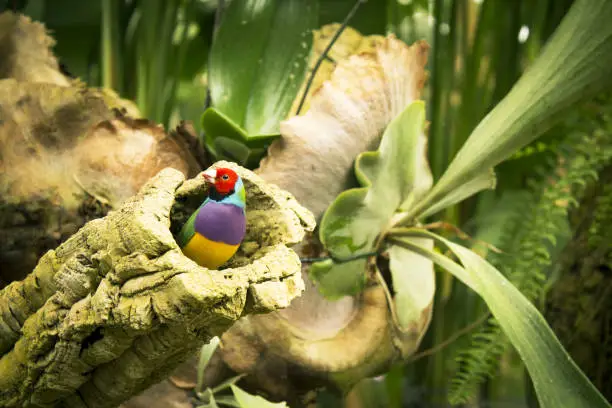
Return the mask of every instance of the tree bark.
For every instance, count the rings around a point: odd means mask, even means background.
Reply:
[[[306,231],[314,229],[314,218],[287,193],[272,185],[268,185],[251,172],[229,163],[218,163],[236,169],[244,180],[247,191],[247,235],[237,255],[221,270],[207,270],[184,256],[173,237],[190,214],[200,203],[206,192],[203,177],[185,181],[182,173],[173,169],[164,169],[120,208],[103,218],[91,221],[57,249],[48,251],[25,280],[12,283],[0,292],[0,406],[52,407],[113,407],[160,380],[213,336],[219,335],[245,314],[267,312],[285,307],[303,290],[299,257],[286,246],[301,241]]]

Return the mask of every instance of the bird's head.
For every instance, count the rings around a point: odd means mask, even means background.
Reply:
[[[227,168],[218,168],[214,169],[210,169],[204,172],[203,171],[203,176],[208,184],[211,186],[211,198],[216,198],[212,196],[218,196],[219,198],[223,198],[236,192],[240,194],[243,193],[244,188],[241,179],[234,170]]]

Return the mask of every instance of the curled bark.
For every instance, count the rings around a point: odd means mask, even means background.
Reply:
[[[32,273],[23,281],[14,282],[0,292],[0,406],[65,407],[112,407],[165,377],[170,371],[211,337],[222,333],[244,314],[267,312],[284,307],[303,290],[299,257],[286,246],[299,242],[307,231],[315,227],[312,215],[298,204],[292,196],[272,185],[268,185],[251,172],[234,166],[244,179],[247,192],[247,235],[238,253],[224,270],[206,270],[182,255],[171,231],[176,231],[201,201],[206,190],[202,177],[185,181],[181,172],[166,168],[143,187],[139,193],[103,218],[91,221],[67,241],[44,255]]]
[[[87,221],[105,215],[108,210],[120,206],[123,201],[137,192],[144,182],[167,166],[181,171],[188,177],[197,174],[206,163],[197,162],[189,152],[194,149],[186,143],[187,137],[166,134],[162,127],[143,119],[134,119],[117,113],[97,90],[75,86],[68,87],[45,83],[30,83],[7,79],[0,81],[0,233],[3,238],[0,242],[0,288],[12,280],[22,279],[32,270],[40,256],[61,243],[73,234]]]

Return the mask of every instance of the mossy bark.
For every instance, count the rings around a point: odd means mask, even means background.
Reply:
[[[244,178],[247,191],[247,235],[237,255],[221,270],[209,270],[199,266],[183,255],[172,234],[196,207],[206,193],[202,177],[185,181],[182,173],[172,169],[163,170],[120,208],[103,218],[91,221],[58,248],[47,252],[30,275],[22,281],[13,282],[0,293],[0,406],[52,407],[113,407],[163,378],[212,336],[219,335],[245,314],[270,311],[284,307],[303,290],[299,257],[285,245],[300,242],[306,230],[314,228],[313,216],[300,206],[288,193],[265,183],[253,173],[233,166]]]

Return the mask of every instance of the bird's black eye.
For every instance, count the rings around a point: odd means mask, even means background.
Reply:
[[[222,179],[227,181],[228,179],[229,181],[229,176],[226,174],[221,177]]]

